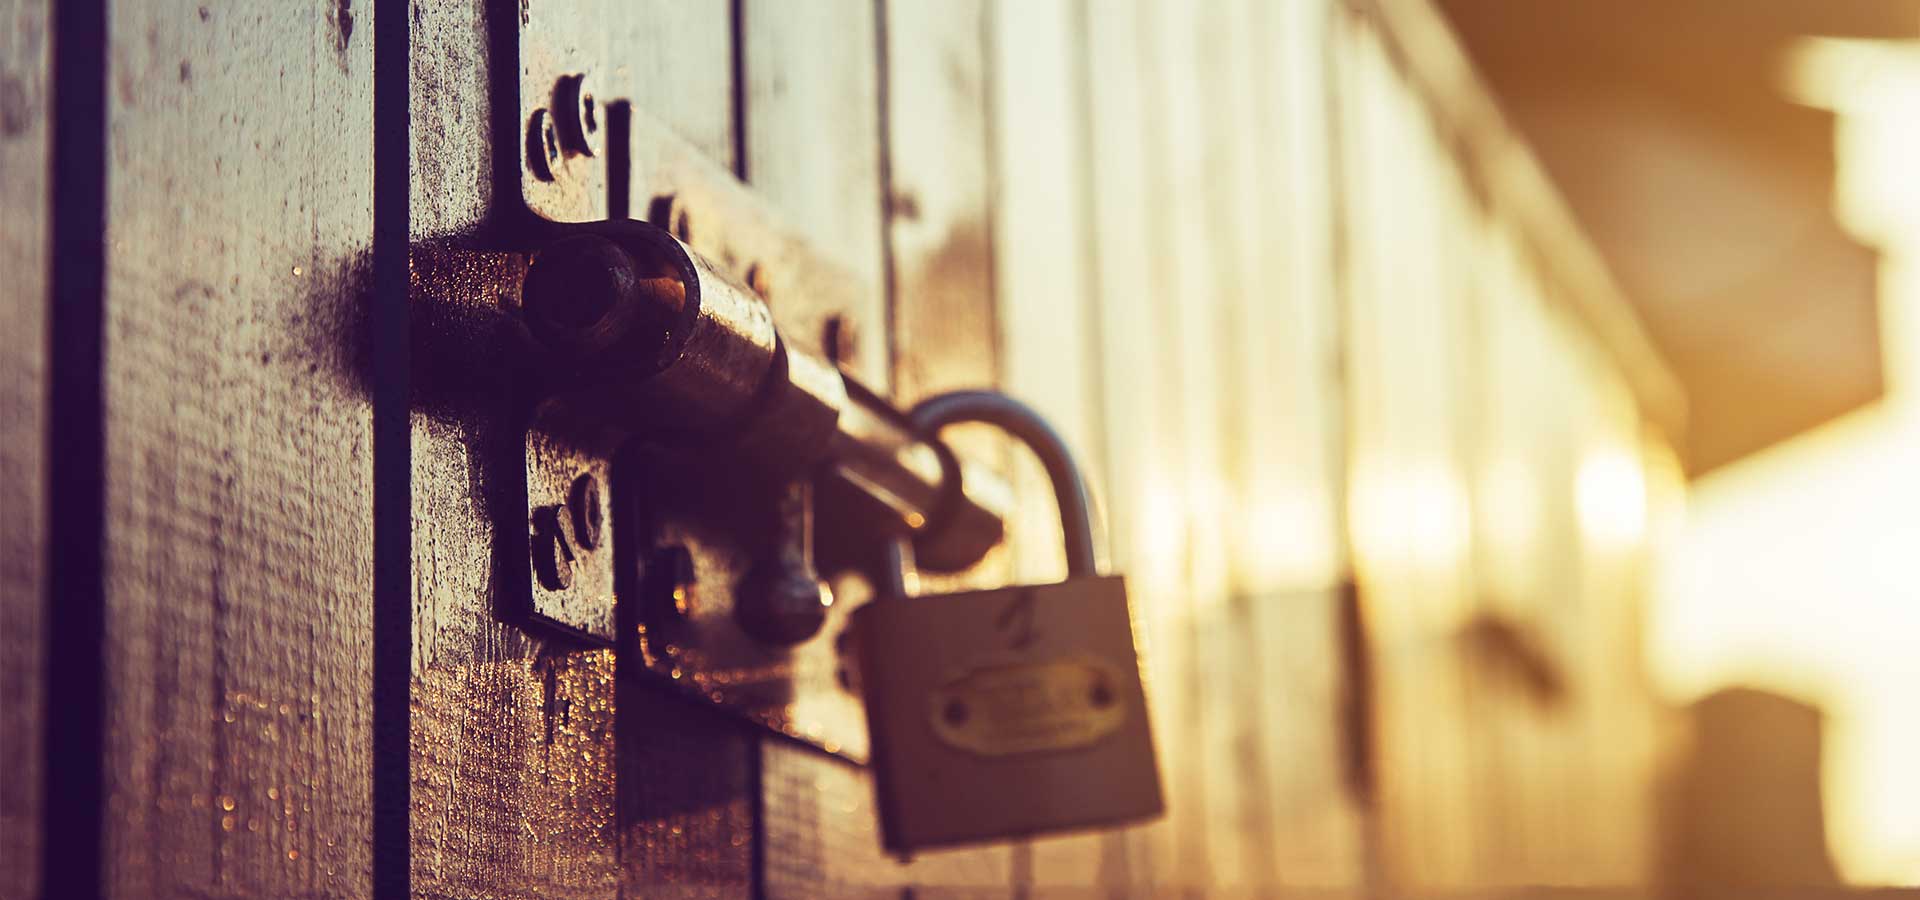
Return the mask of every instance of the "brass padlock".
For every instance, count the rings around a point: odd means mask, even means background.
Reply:
[[[884,846],[899,856],[924,849],[1132,823],[1158,817],[1164,808],[1134,630],[1123,578],[1097,574],[1086,489],[1063,441],[1034,411],[996,392],[960,392],[932,398],[913,411],[914,424],[930,437],[946,425],[969,420],[997,425],[1022,440],[1039,456],[1053,481],[1066,539],[1069,577],[1065,582],[925,597],[906,597],[905,580],[851,614],[872,745],[871,759]],[[912,559],[902,544],[902,564]]]

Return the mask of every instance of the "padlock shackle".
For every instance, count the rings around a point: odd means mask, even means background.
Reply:
[[[915,406],[908,415],[911,424],[925,436],[932,439],[946,426],[971,421],[997,426],[1027,445],[1044,467],[1052,485],[1059,510],[1065,546],[1068,575],[1074,578],[1098,575],[1093,535],[1089,494],[1068,445],[1043,416],[1027,405],[998,391],[968,390],[935,395]]]

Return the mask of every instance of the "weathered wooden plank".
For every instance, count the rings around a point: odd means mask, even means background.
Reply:
[[[882,5],[883,95],[886,148],[887,301],[890,314],[894,396],[905,406],[941,391],[998,384],[1001,378],[990,201],[988,61],[985,48],[986,4],[977,0],[945,2],[890,0]],[[1004,583],[1010,572],[1008,554],[1000,550],[968,572],[955,576],[924,575],[921,589],[931,592]],[[989,429],[953,428],[947,439],[974,458],[1004,462],[1008,445]]]
[[[1217,399],[1210,430],[1215,447],[1195,463],[1207,469],[1216,498],[1201,493],[1195,515],[1213,519],[1202,539],[1217,543],[1222,595],[1202,615],[1200,680],[1209,699],[1202,724],[1208,825],[1214,835],[1210,889],[1219,896],[1257,896],[1273,889],[1280,877],[1270,847],[1278,842],[1270,793],[1268,709],[1277,686],[1260,679],[1262,657],[1287,650],[1257,642],[1258,605],[1279,602],[1265,569],[1273,559],[1247,543],[1269,536],[1258,519],[1264,504],[1278,500],[1269,446],[1279,437],[1274,396],[1291,385],[1290,372],[1274,367],[1279,332],[1289,324],[1268,317],[1278,305],[1263,289],[1266,254],[1254,249],[1273,240],[1275,230],[1261,209],[1285,209],[1284,198],[1271,188],[1273,167],[1258,164],[1262,126],[1274,112],[1261,104],[1255,62],[1267,55],[1248,46],[1259,27],[1252,8],[1243,4],[1212,4],[1201,9],[1192,36],[1197,53],[1205,181],[1201,184],[1205,249],[1199,263],[1214,271],[1213,318],[1202,323],[1197,337],[1209,356],[1186,361],[1208,375],[1195,386]]]
[[[489,89],[489,52],[483,3],[466,4],[426,4],[415,9],[408,34],[410,46],[409,138],[412,145],[409,212],[411,237],[418,241],[474,229],[484,218],[495,194]]]
[[[1077,451],[1091,483],[1100,484],[1101,418],[1097,401],[1098,375],[1093,343],[1094,312],[1088,283],[1084,185],[1077,172],[1086,155],[1077,125],[1080,103],[1074,4],[1068,0],[995,4],[992,19],[994,145],[993,266],[1005,387],[1041,411]],[[1067,570],[1059,548],[1058,513],[1046,502],[1022,503],[1017,513],[1016,571],[1022,581],[1060,580]],[[1017,454],[1020,496],[1046,499],[1051,493],[1040,469],[1024,454]]]
[[[1261,876],[1289,888],[1356,889],[1360,882],[1357,814],[1344,785],[1338,717],[1340,660],[1335,618],[1342,561],[1338,355],[1332,258],[1324,41],[1327,1],[1269,4],[1249,0],[1245,27],[1235,35],[1248,89],[1237,117],[1244,131],[1234,178],[1250,188],[1239,193],[1238,255],[1232,266],[1241,284],[1235,372],[1230,375],[1230,401],[1241,413],[1231,456],[1240,486],[1233,541],[1235,593],[1248,601],[1246,630],[1257,647],[1247,668],[1262,689],[1249,714],[1263,720],[1267,794],[1260,800],[1273,832],[1262,848],[1271,860]]]
[[[993,300],[995,255],[990,232],[986,61],[982,44],[985,9],[982,1],[888,0],[883,5],[887,174],[886,223],[889,257],[892,340],[898,349],[893,375],[897,397],[908,404],[940,391],[992,383],[999,375],[997,323]]]
[[[860,307],[841,312],[855,339],[844,362],[882,390],[888,384],[890,351],[882,279],[884,271],[879,73],[878,10],[875,3],[852,0],[810,4],[749,0],[740,4],[739,47],[743,102],[740,170],[748,182],[808,240],[875,288]],[[849,897],[885,895],[907,880],[905,870],[881,856],[872,810],[870,779],[840,761],[786,742],[766,739],[760,749],[763,836],[762,889],[768,897]],[[777,322],[784,324],[799,310],[784,310],[778,296],[772,299]]]
[[[1212,226],[1208,190],[1211,165],[1203,111],[1213,48],[1204,47],[1199,27],[1206,10],[1176,4],[1156,4],[1145,12],[1140,61],[1151,77],[1148,145],[1151,155],[1146,191],[1160,199],[1153,218],[1155,322],[1166,353],[1157,376],[1168,383],[1170,403],[1159,426],[1178,433],[1177,452],[1160,475],[1170,494],[1162,538],[1175,555],[1174,577],[1156,596],[1165,618],[1155,631],[1168,651],[1158,675],[1167,681],[1166,765],[1170,777],[1170,840],[1166,886],[1202,891],[1237,864],[1238,838],[1219,817],[1218,782],[1209,770],[1213,696],[1208,644],[1226,600],[1224,531],[1219,520],[1226,487],[1219,479],[1223,462],[1220,374],[1216,352],[1221,304],[1219,279],[1211,256]]]
[[[104,828],[107,891],[119,897],[369,895],[370,858],[371,413],[359,346],[365,327],[365,262],[372,239],[372,57],[365,8],[343,3],[286,10],[163,2],[112,5],[105,359],[107,669]]]
[[[744,157],[737,161],[738,171],[771,206],[828,256],[876,288],[861,306],[841,313],[859,338],[845,363],[878,390],[887,389],[889,374],[885,300],[878,288],[883,277],[882,199],[878,102],[876,8],[870,0],[826,0],[814,3],[792,3],[779,0],[742,0],[739,25]],[[777,295],[773,300],[777,321],[782,313]]]
[[[46,422],[50,203],[49,126],[50,4],[41,0],[0,1],[0,207],[10,211],[9,224],[0,236],[0,270],[9,273],[4,300],[0,300],[0,333],[9,336],[0,354],[0,507],[10,511],[0,518],[0,757],[11,761],[9,776],[0,787],[0,899],[25,900],[38,885],[41,849],[44,695],[43,607],[47,600],[43,571],[46,548]]]
[[[1458,395],[1446,341],[1453,327],[1446,262],[1437,253],[1438,190],[1434,142],[1416,102],[1396,76],[1373,34],[1357,27],[1348,46],[1351,82],[1343,93],[1353,105],[1349,137],[1354,221],[1350,345],[1351,486],[1356,565],[1379,648],[1379,774],[1389,878],[1400,884],[1450,888],[1471,883],[1473,835],[1445,826],[1472,815],[1469,786],[1451,774],[1463,768],[1466,754],[1458,662],[1446,641],[1472,599],[1461,570],[1469,523],[1450,410]]]
[[[992,7],[990,33],[995,184],[993,211],[994,273],[1005,389],[1042,411],[1073,447],[1096,494],[1105,497],[1103,421],[1101,415],[1094,301],[1090,283],[1091,236],[1087,222],[1087,184],[1079,169],[1088,152],[1084,130],[1083,54],[1078,31],[1081,11],[1075,2],[998,3]],[[1045,839],[1032,845],[1032,862],[1020,874],[1043,893],[1068,888],[1124,889],[1132,877],[1126,843],[1118,834],[1089,834]],[[1014,486],[1026,501],[1017,508],[1008,532],[1016,579],[1025,582],[1057,581],[1066,576],[1059,523],[1045,475],[1031,455],[1019,450],[1013,454]]]
[[[983,1],[890,0],[882,5],[886,163],[887,300],[890,313],[894,396],[905,406],[942,391],[1001,383],[1000,325],[995,303],[995,239],[991,204],[989,63],[985,44],[988,10]],[[1010,575],[1009,554],[999,550],[968,572],[955,576],[926,575],[921,588],[928,592],[1003,584]],[[981,460],[1005,461],[1009,446],[989,429],[956,427],[947,436],[956,448]]]
[[[1153,41],[1156,26],[1143,3],[1089,5],[1085,15],[1090,146],[1100,148],[1088,160],[1094,249],[1092,278],[1097,297],[1106,465],[1112,487],[1109,509],[1113,566],[1127,575],[1143,633],[1152,712],[1169,806],[1168,818],[1128,840],[1132,859],[1146,861],[1145,883],[1168,893],[1198,882],[1190,876],[1205,848],[1194,808],[1191,685],[1182,674],[1190,657],[1190,623],[1183,614],[1186,558],[1180,475],[1185,445],[1176,414],[1179,402],[1166,326],[1180,304],[1162,300],[1178,292],[1161,248],[1165,238],[1157,181],[1166,157],[1161,142],[1160,60]]]
[[[429,240],[474,231],[497,204],[514,202],[510,186],[495,184],[496,156],[518,148],[493,146],[490,67],[494,62],[485,5],[418,7],[411,31],[413,180],[410,314],[414,346],[411,491],[413,567],[410,838],[412,892],[419,897],[520,897],[558,892],[611,897],[618,887],[613,758],[616,738],[607,720],[614,690],[611,653],[540,660],[540,646],[494,618],[494,497],[487,488],[502,477],[502,448],[519,437],[498,397],[450,392],[445,368],[463,351],[439,346],[477,328],[504,307],[506,288],[524,268],[524,259],[513,254],[467,252]],[[487,345],[485,334],[466,342],[469,354]]]
[[[733,29],[730,0],[643,0],[612,5],[608,11],[607,26],[625,34],[614,54],[614,82],[625,86],[627,95],[636,106],[683,137],[711,159],[729,170],[737,166]]]
[[[438,364],[460,364],[446,352],[486,353],[488,334],[473,332],[511,312],[523,255],[478,252],[433,239],[473,231],[494,203],[494,154],[519,151],[490,144],[490,24],[483,14],[518,15],[509,3],[479,9],[441,6],[419,9],[413,31],[415,184],[413,311],[418,359],[413,440],[415,521],[433,524],[414,531],[415,584],[413,869],[415,894],[428,897],[635,896],[662,897],[745,897],[753,890],[756,739],[739,723],[617,671],[612,651],[581,652],[534,638],[498,621],[493,559],[502,446],[519,446],[517,414],[485,386],[451,384]],[[731,13],[724,1],[701,4],[609,4],[553,11],[594,25],[594,80],[604,99],[626,99],[725,162],[733,152]],[[629,198],[629,210],[645,211],[647,195]]]

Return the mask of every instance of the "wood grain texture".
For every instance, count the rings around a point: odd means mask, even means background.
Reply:
[[[500,200],[495,155],[519,150],[492,145],[490,67],[494,61],[486,14],[499,8],[477,4],[418,7],[411,31],[413,181],[410,316],[413,339],[412,531],[411,882],[418,897],[616,896],[619,890],[614,711],[615,675],[612,653],[572,654],[530,638],[496,619],[495,548],[495,509],[507,503],[520,437],[516,412],[500,384],[451,384],[476,355],[497,351],[500,322],[518,300],[512,287],[524,272],[524,256],[471,250],[442,238],[475,232]]]
[[[981,1],[889,0],[884,4],[887,168],[886,228],[890,252],[892,327],[896,397],[908,404],[940,391],[993,383],[1000,372],[994,295],[995,279],[989,199],[987,60],[983,43],[986,9]]]
[[[876,390],[887,391],[889,382],[885,300],[880,290],[883,262],[876,10],[873,0],[822,0],[803,4],[777,0],[741,0],[739,26],[744,158],[738,160],[738,171],[771,206],[824,253],[876,289],[860,307],[842,313],[860,337],[856,351],[846,364]]]
[[[370,412],[359,349],[365,323],[364,269],[371,242],[371,48],[361,9],[345,3],[276,9],[163,2],[115,4],[111,11],[106,369],[107,595],[106,888],[117,897],[246,896],[363,897],[369,895],[371,488]]]
[[[491,54],[486,33],[485,3],[423,4],[415,7],[410,25],[409,138],[412,145],[409,210],[411,239],[423,241],[471,231],[483,221],[494,198],[493,168],[495,153],[517,153],[517,149],[492,147],[490,77]]]
[[[11,761],[9,776],[0,787],[0,900],[24,900],[38,882],[41,857],[43,740],[45,689],[42,637],[46,591],[43,570],[46,553],[46,475],[49,192],[49,4],[43,0],[0,0],[0,207],[9,211],[8,225],[0,236],[0,267],[9,281],[0,302],[0,333],[9,336],[0,353],[0,508],[9,511],[0,518],[0,758]]]
[[[624,83],[634,104],[700,149],[709,158],[729,170],[736,167],[737,136],[735,131],[732,15],[729,0],[644,0],[616,5],[609,26],[626,33],[629,49],[615,53],[616,80]]]

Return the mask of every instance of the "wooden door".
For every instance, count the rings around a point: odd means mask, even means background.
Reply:
[[[1630,665],[1644,534],[1593,539],[1571,494],[1593,447],[1636,466],[1668,439],[1658,369],[1618,320],[1624,307],[1533,173],[1526,162],[1419,3],[1112,0],[602,0],[268,3],[0,0],[0,196],[12,216],[0,248],[9,300],[0,311],[0,509],[0,568],[0,754],[21,776],[0,784],[0,896],[437,898],[1051,896],[1364,896],[1381,890],[1470,891],[1549,880],[1618,885],[1639,880],[1650,704]],[[904,404],[949,388],[997,385],[1033,402],[1068,436],[1090,470],[1109,564],[1132,579],[1170,812],[1149,826],[889,860],[880,850],[868,772],[844,756],[759,726],[503,616],[501,455],[524,426],[498,324],[515,316],[528,254],[497,236],[521,175],[510,37],[558,21],[601,92],[666,129],[657,152],[730,175],[857,284],[824,335],[823,309],[767,285],[780,327]],[[1450,630],[1482,606],[1537,624],[1566,662],[1570,714],[1541,717],[1461,659]],[[969,431],[954,443],[1000,469],[1020,495],[1005,549],[935,587],[1059,577],[1058,532],[1039,468],[990,432]],[[606,208],[646,216],[659,173],[639,166]],[[1509,456],[1537,483],[1536,503],[1501,519]],[[1436,559],[1409,568],[1394,553],[1424,539]]]

